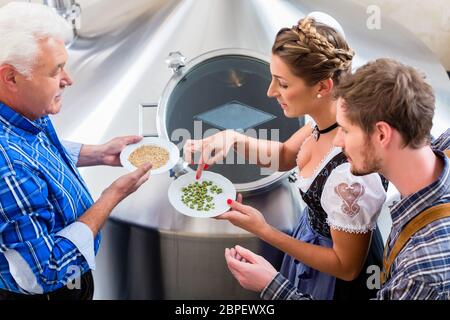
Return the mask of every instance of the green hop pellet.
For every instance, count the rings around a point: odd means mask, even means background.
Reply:
[[[181,199],[184,204],[191,209],[194,209],[198,211],[203,211],[207,212],[215,208],[215,204],[213,202],[214,196],[223,193],[222,189],[216,185],[211,181],[207,181],[199,182],[197,181],[181,188],[182,194]]]

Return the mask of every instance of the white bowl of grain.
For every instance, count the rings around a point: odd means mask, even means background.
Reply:
[[[120,155],[120,159],[122,166],[132,172],[142,165],[149,162],[153,164],[151,171],[151,175],[165,173],[174,167],[180,159],[179,150],[175,144],[167,140],[155,137],[148,137],[143,139],[138,143],[126,146],[122,151]]]

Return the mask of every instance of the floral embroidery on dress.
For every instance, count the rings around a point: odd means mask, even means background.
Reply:
[[[356,216],[360,211],[360,207],[357,202],[364,195],[365,191],[364,186],[359,183],[354,183],[349,186],[347,183],[341,183],[335,187],[335,191],[338,196],[343,200],[342,208],[343,212],[351,217]]]

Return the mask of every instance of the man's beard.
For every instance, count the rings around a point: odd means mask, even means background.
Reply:
[[[381,167],[381,159],[376,156],[373,145],[367,140],[367,146],[362,152],[362,159],[363,159],[361,168],[355,168],[355,163],[351,164],[351,173],[356,176],[362,176],[370,174],[379,171]]]

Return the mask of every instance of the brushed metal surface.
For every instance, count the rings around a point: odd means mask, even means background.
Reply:
[[[444,69],[432,52],[409,32],[384,16],[381,30],[369,30],[366,25],[368,15],[365,8],[349,1],[303,0],[278,1],[274,0],[138,0],[129,1],[108,0],[77,0],[82,9],[81,26],[77,40],[70,47],[68,68],[76,83],[66,91],[62,112],[53,118],[58,133],[63,138],[86,143],[99,143],[120,135],[139,134],[139,105],[159,101],[172,73],[164,62],[169,52],[178,51],[190,59],[213,50],[235,48],[251,50],[270,57],[270,49],[276,33],[281,27],[290,26],[311,11],[323,11],[333,16],[341,23],[351,47],[357,52],[354,67],[379,57],[391,57],[415,66],[425,72],[436,93],[438,105],[432,134],[437,135],[447,127],[450,121],[450,82]],[[105,272],[96,272],[97,298],[201,298],[216,297],[239,298],[247,295],[230,283],[235,284],[224,267],[223,248],[234,243],[229,239],[252,239],[249,234],[223,221],[194,219],[175,213],[168,201],[166,191],[172,179],[168,176],[153,176],[141,189],[121,203],[113,212],[111,222],[118,231],[108,225],[98,260],[99,269]],[[275,189],[261,196],[245,199],[248,203],[260,209],[271,224],[280,229],[288,231],[295,225],[301,207],[297,192],[285,181]],[[82,169],[82,173],[95,199],[116,178],[126,172],[120,168],[99,167]],[[195,263],[204,270],[219,270],[223,276],[222,291],[213,293],[204,286],[195,287],[196,280],[203,283],[214,273],[193,273],[191,279],[178,276],[184,265],[189,265],[188,270],[195,270]],[[384,235],[389,228],[389,219],[383,213]],[[122,265],[111,268],[113,261]]]

